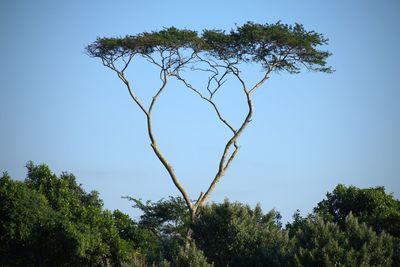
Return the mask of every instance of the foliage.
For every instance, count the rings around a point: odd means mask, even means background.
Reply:
[[[326,198],[320,202],[314,210],[314,212],[326,220],[332,221],[339,224],[343,228],[346,223],[346,218],[351,212],[361,222],[365,223],[379,233],[384,232],[388,233],[394,237],[393,242],[393,266],[400,266],[400,201],[394,198],[393,195],[386,193],[384,187],[379,187],[362,189],[352,186],[347,187],[343,185],[339,184],[331,193],[327,193]]]
[[[306,31],[300,23],[292,26],[278,22],[274,24],[260,24],[248,22],[241,26],[237,26],[228,33],[221,30],[211,30],[205,29],[201,35],[194,31],[188,30],[181,30],[174,27],[166,28],[160,31],[146,32],[136,35],[114,38],[99,38],[93,43],[87,46],[86,51],[90,56],[113,61],[118,58],[128,55],[148,55],[158,50],[164,51],[182,49],[190,49],[197,53],[201,53],[224,60],[232,59],[239,61],[259,63],[266,68],[273,64],[277,71],[284,70],[293,73],[298,73],[302,65],[313,71],[332,72],[331,68],[326,66],[326,60],[331,54],[327,51],[318,50],[317,47],[326,44],[328,40],[324,36],[313,31]]]
[[[205,41],[205,50],[221,59],[233,58],[247,62],[259,63],[268,69],[273,65],[277,71],[284,70],[290,73],[298,73],[303,65],[313,71],[332,72],[331,68],[326,66],[326,59],[330,56],[330,52],[318,50],[316,47],[327,43],[328,40],[321,35],[312,31],[306,31],[301,24],[296,24],[292,26],[278,22],[274,24],[260,24],[249,22],[239,27],[227,34],[223,31],[217,30],[205,30],[202,37]]]
[[[142,214],[139,221],[138,225],[142,232],[149,233],[149,231],[156,240],[153,244],[152,250],[147,250],[146,254],[149,262],[158,262],[163,259],[170,261],[172,261],[177,257],[180,252],[182,247],[185,243],[190,219],[184,200],[180,197],[170,197],[167,199],[162,199],[157,202],[153,203],[150,200],[145,203],[138,199],[127,197],[126,198],[133,202],[133,207],[141,210]]]
[[[291,229],[291,240],[293,243],[293,251],[292,266],[392,266],[393,239],[390,235],[383,233],[379,234],[375,232],[364,223],[359,223],[357,219],[351,213],[346,217],[343,231],[338,224],[328,221],[324,221],[320,216],[310,216],[307,218],[296,217]]]
[[[87,52],[90,56],[102,58],[115,58],[123,56],[127,54],[149,54],[154,52],[156,47],[159,47],[163,49],[171,49],[193,47],[200,46],[201,40],[195,31],[185,30],[180,30],[174,27],[170,27],[157,32],[153,32],[149,33],[145,32],[137,35],[129,35],[122,38],[99,38],[92,44],[86,47]]]
[[[360,189],[353,186],[347,187],[343,185],[337,185],[332,193],[327,193],[327,198],[318,203],[317,207],[313,210],[327,220],[336,222],[340,225],[344,225],[346,221],[346,218],[350,212],[361,221],[372,227],[375,231],[380,232],[384,231],[396,237],[400,238],[400,201],[395,199],[392,195],[386,193],[383,187],[379,187],[364,189]]]
[[[56,263],[59,261],[46,258],[50,251],[60,259],[69,254],[67,250],[63,256],[62,248],[56,241],[52,244],[46,243],[42,243],[42,235],[47,234],[49,228],[58,228],[51,222],[54,215],[45,197],[42,195],[28,188],[24,183],[20,182],[12,181],[8,174],[4,173],[0,180],[0,266],[32,266],[41,264],[40,260],[41,258],[50,263]]]
[[[184,236],[186,233],[186,228],[190,220],[184,200],[180,197],[170,197],[167,199],[162,199],[155,203],[148,201],[144,204],[141,200],[129,197],[125,197],[128,199],[133,202],[134,202],[133,207],[141,210],[142,214],[140,217],[140,225],[152,231],[160,236],[166,236],[177,235]]]
[[[204,252],[208,259],[217,266],[282,266],[283,260],[285,256],[285,249],[289,242],[288,237],[281,229],[279,223],[280,216],[275,210],[263,215],[260,205],[253,209],[246,205],[238,203],[231,203],[227,200],[221,204],[213,204],[202,208],[198,219],[193,226],[194,237],[198,245]]]
[[[140,231],[143,233],[151,234],[153,242],[142,244],[140,250],[146,257],[147,264],[155,264],[158,266],[179,266],[183,267],[196,266],[211,266],[208,262],[201,250],[198,249],[194,242],[190,243],[185,243],[190,220],[184,200],[180,197],[170,197],[166,199],[162,199],[156,202],[146,201],[145,203],[138,199],[130,197],[124,197],[133,202],[133,207],[138,209],[143,213],[141,215],[135,231]],[[144,236],[136,233],[131,236]],[[126,222],[129,217],[125,217]],[[129,224],[133,225],[133,221]]]
[[[103,203],[95,191],[86,194],[72,174],[64,173],[57,178],[46,165],[35,165],[29,161],[27,165],[28,173],[26,181],[15,181],[5,172],[0,180],[0,266],[122,266],[126,267],[173,266],[215,266],[219,267],[260,266],[400,266],[400,240],[395,234],[396,215],[399,211],[398,200],[387,194],[382,187],[363,189],[339,186],[315,207],[315,212],[304,218],[297,212],[293,221],[282,228],[279,213],[273,210],[264,214],[258,204],[254,209],[243,204],[226,200],[222,203],[207,205],[201,208],[195,221],[191,221],[184,198],[172,197],[155,202],[143,202],[134,198],[129,198],[142,213],[138,223],[119,210],[112,212],[103,209]],[[192,241],[186,242],[189,226],[193,232]]]
[[[286,229],[282,228],[279,220],[280,216],[275,210],[264,214],[258,205],[253,210],[249,206],[238,203],[232,203],[227,200],[223,203],[207,205],[200,210],[199,216],[192,226],[194,240],[207,258],[207,262],[211,262],[218,266],[397,266],[399,244],[398,239],[386,233],[380,233],[375,231],[352,214],[346,217],[342,226],[335,222],[316,215],[311,215],[307,218],[302,218],[297,212],[293,222],[286,225]],[[145,212],[142,217],[143,221],[138,223],[145,225],[157,225],[158,233],[162,232],[162,223],[168,222],[168,218],[179,218],[179,212],[187,212],[184,208],[185,202],[180,198],[170,198],[166,200],[162,200],[155,203],[149,202],[137,205]],[[172,266],[177,266],[177,258],[181,257],[184,263],[188,260],[181,243],[179,252],[161,248],[162,255],[166,256]],[[169,222],[166,227],[168,234],[162,235],[160,243],[167,241],[171,244],[183,225]]]
[[[173,266],[180,267],[210,267],[214,266],[213,264],[209,264],[207,259],[204,255],[202,251],[198,249],[194,242],[187,248],[181,248],[181,249],[178,255],[174,260],[173,262]]]
[[[101,266],[105,264],[111,264],[115,266],[120,266],[121,262],[128,259],[128,247],[126,242],[120,238],[111,213],[102,209],[103,205],[96,192],[87,193],[77,184],[73,175],[64,173],[59,177],[51,173],[50,169],[45,165],[35,165],[31,162],[27,163],[28,174],[25,182],[14,181],[5,173],[0,180],[0,199],[2,204],[0,210],[1,230],[0,260],[0,265],[25,266]]]
[[[140,226],[127,215],[118,210],[114,210],[113,215],[114,221],[120,237],[124,240],[137,252],[143,254],[149,254],[153,251],[155,251],[158,246],[158,237],[150,230]]]

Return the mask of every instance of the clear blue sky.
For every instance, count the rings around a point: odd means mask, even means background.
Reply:
[[[255,117],[240,141],[242,148],[237,159],[218,186],[211,200],[222,201],[225,197],[252,205],[260,202],[264,210],[276,209],[281,212],[285,220],[289,220],[296,209],[300,209],[303,214],[307,213],[330,191],[339,183],[361,187],[384,186],[398,198],[400,197],[400,90],[399,83],[400,1],[305,1],[210,1],[98,1],[33,1],[5,0],[0,2],[0,126],[0,171],[8,171],[13,178],[24,179],[26,174],[24,166],[28,160],[49,165],[57,174],[66,171],[74,173],[86,190],[99,190],[107,208],[120,209],[134,215],[128,202],[120,197],[125,195],[154,200],[178,193],[150,148],[143,116],[130,100],[126,91],[116,76],[98,62],[84,54],[84,47],[100,36],[118,36],[160,29],[169,26],[199,30],[206,28],[228,29],[246,21],[267,22],[302,23],[306,29],[320,32],[330,39],[328,48],[333,54],[329,62],[337,71],[331,75],[305,72],[299,75],[277,74],[255,95]],[[207,187],[215,171],[216,163],[228,132],[223,129],[209,113],[209,108],[188,92],[171,88],[162,97],[155,113],[156,132],[160,145],[194,199]],[[148,87],[156,79],[151,72],[140,72],[140,67],[131,73],[139,87]],[[241,106],[223,101],[227,116],[234,118],[241,115]]]

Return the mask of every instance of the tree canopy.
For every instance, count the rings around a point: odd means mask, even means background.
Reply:
[[[203,53],[221,60],[233,60],[237,63],[240,61],[258,63],[268,69],[273,67],[276,71],[283,70],[293,73],[298,73],[302,66],[314,71],[331,72],[332,68],[327,66],[326,60],[331,54],[327,51],[319,50],[319,46],[326,44],[328,40],[322,34],[305,30],[302,24],[296,24],[292,26],[280,22],[273,24],[261,24],[248,22],[245,24],[237,27],[229,32],[214,29],[210,30],[206,29],[200,34],[191,30],[181,30],[174,27],[166,28],[160,31],[146,32],[140,34],[114,38],[99,38],[87,47],[87,52],[91,56],[100,58],[110,62],[124,56],[143,55],[148,55],[158,50],[169,51],[181,49],[190,49],[197,53]]]

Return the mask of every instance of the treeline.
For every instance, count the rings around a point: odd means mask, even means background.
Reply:
[[[400,201],[385,192],[383,187],[363,189],[339,185],[321,201],[306,218],[296,213],[292,222],[283,226],[278,211],[263,212],[259,206],[252,208],[242,203],[226,201],[207,205],[201,209],[199,218],[191,224],[185,202],[179,197],[172,197],[155,202],[146,202],[130,197],[134,208],[142,210],[141,218],[136,222],[120,211],[105,210],[96,190],[88,193],[77,183],[75,176],[66,172],[57,177],[46,165],[35,165],[30,161],[27,165],[28,174],[24,181],[15,181],[5,172],[0,179],[0,266],[133,266],[137,267],[154,266],[232,267],[263,266],[400,266]],[[190,229],[191,242],[187,243],[188,229]]]

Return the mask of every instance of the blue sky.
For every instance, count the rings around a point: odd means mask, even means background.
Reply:
[[[99,190],[107,208],[119,209],[134,215],[129,203],[119,197],[128,195],[144,199],[156,200],[178,193],[150,148],[145,129],[144,117],[132,102],[118,78],[96,60],[84,55],[84,47],[100,36],[120,36],[161,29],[170,26],[198,30],[206,28],[230,29],[247,21],[264,22],[302,23],[307,29],[322,33],[331,40],[327,47],[333,54],[329,62],[337,71],[332,75],[304,71],[301,75],[275,74],[255,96],[255,113],[253,121],[240,140],[242,148],[236,160],[211,197],[211,201],[221,201],[225,198],[254,205],[259,202],[265,210],[277,209],[288,221],[297,208],[306,214],[338,183],[362,187],[381,186],[400,198],[400,92],[398,84],[400,55],[398,51],[400,40],[400,5],[398,1],[287,1],[177,1],[28,1],[6,0],[0,2],[0,101],[0,149],[0,171],[8,171],[13,178],[24,179],[26,174],[24,166],[28,160],[49,165],[57,174],[66,171],[74,173],[86,190]],[[215,119],[207,106],[187,91],[170,88],[162,97],[155,113],[155,128],[159,143],[193,198],[206,188],[211,179],[228,133]],[[137,65],[130,72],[139,94],[145,98],[154,83],[156,73]],[[234,120],[242,115],[243,106],[229,91],[221,101],[225,114]]]

